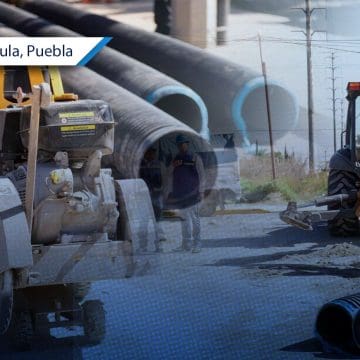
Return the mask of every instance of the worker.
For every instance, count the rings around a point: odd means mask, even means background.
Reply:
[[[169,35],[171,30],[170,26],[171,18],[171,0],[154,0],[154,20],[156,24],[156,32],[166,35]]]
[[[164,178],[165,170],[163,163],[157,159],[157,151],[156,147],[150,147],[145,153],[143,159],[141,163],[140,172],[140,177],[144,180],[147,185],[149,189],[150,194],[156,222],[157,240],[158,238],[157,244],[155,244],[158,251],[162,251],[161,242],[166,241],[166,237],[162,227],[160,221],[162,217],[163,203]]]
[[[174,202],[180,206],[179,212],[181,219],[182,242],[180,246],[173,251],[191,251],[195,253],[201,252],[201,231],[199,209],[199,202],[203,199],[204,191],[204,169],[202,161],[200,157],[189,150],[189,140],[183,135],[176,136],[176,144],[178,148],[178,152],[174,158],[171,165],[169,177],[171,186],[171,192],[169,195],[169,200]]]

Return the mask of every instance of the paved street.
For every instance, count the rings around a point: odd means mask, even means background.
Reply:
[[[91,347],[83,343],[80,337],[75,336],[67,340],[52,340],[37,344],[31,353],[11,354],[4,345],[0,351],[0,359],[242,359],[311,359],[315,357],[333,358],[322,353],[319,345],[313,338],[313,327],[317,310],[326,301],[358,291],[360,271],[352,267],[338,269],[332,265],[309,266],[307,259],[314,251],[337,242],[328,236],[325,227],[319,227],[313,232],[303,232],[281,223],[276,214],[256,215],[230,215],[203,219],[204,249],[200,254],[174,254],[169,251],[179,242],[179,223],[172,221],[166,222],[165,229],[169,239],[165,247],[165,252],[150,260],[148,271],[135,278],[119,281],[108,281],[96,283],[86,299],[101,299],[106,307],[107,336],[101,345]],[[64,331],[62,335],[82,335],[79,331]]]

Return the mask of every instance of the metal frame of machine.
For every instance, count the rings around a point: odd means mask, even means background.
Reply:
[[[156,246],[155,220],[148,189],[141,179],[116,180],[112,177],[111,169],[102,169],[101,157],[112,152],[114,137],[114,123],[111,112],[105,102],[94,100],[77,100],[77,95],[64,93],[59,72],[56,68],[45,69],[27,68],[32,90],[31,94],[23,94],[21,87],[12,93],[16,102],[9,101],[9,96],[0,96],[0,104],[4,109],[0,111],[0,247],[2,255],[0,259],[0,332],[10,334],[14,344],[21,349],[30,348],[35,331],[41,328],[51,328],[79,324],[83,325],[85,335],[90,342],[96,343],[101,341],[105,334],[105,313],[101,302],[95,300],[82,302],[92,281],[129,277],[134,273],[138,264],[134,249]],[[22,138],[12,141],[23,145],[25,150],[19,155],[6,148],[11,136]],[[4,90],[6,69],[0,68],[0,85]],[[50,134],[61,137],[59,141],[49,141]],[[48,322],[48,313],[55,313],[55,321]]]

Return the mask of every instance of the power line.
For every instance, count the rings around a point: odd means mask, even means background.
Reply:
[[[325,44],[331,42],[331,40],[327,41],[323,40],[315,40],[311,39],[312,47],[317,48],[335,51],[350,53],[360,54],[360,44],[360,40],[356,40],[359,42],[359,45],[353,46],[355,45],[346,45],[347,40],[339,40],[336,42],[341,42],[344,44],[339,46],[343,46],[347,48],[334,47],[318,44],[313,43],[316,42]],[[262,42],[272,42],[274,43],[285,44],[303,46],[307,46],[306,40],[297,39],[275,38],[268,38],[264,37]],[[227,44],[233,43],[244,42],[253,42],[258,41],[252,38],[246,38],[240,39],[234,39],[227,41]],[[348,49],[352,47],[353,48],[359,48],[359,51]]]

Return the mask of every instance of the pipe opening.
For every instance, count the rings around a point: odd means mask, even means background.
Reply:
[[[208,143],[196,134],[184,131],[174,131],[164,135],[159,138],[147,143],[147,146],[144,146],[141,152],[140,162],[137,166],[137,176],[141,178],[141,164],[148,149],[154,149],[154,158],[163,164],[164,169],[162,181],[162,186],[169,186],[171,191],[172,184],[171,183],[171,171],[172,161],[178,152],[178,147],[176,144],[176,136],[183,135],[189,140],[189,152],[198,155],[201,160],[204,167],[204,190],[211,190],[214,184],[217,174],[217,161],[216,156],[211,147]],[[190,202],[186,198],[182,199],[173,199],[171,197],[164,202],[164,208],[170,209],[187,207],[197,203],[200,199],[191,199]],[[205,192],[207,195],[210,191]]]
[[[353,322],[351,314],[347,310],[341,306],[336,304],[330,304],[323,307],[319,313],[316,322],[316,330],[322,339],[328,343],[344,348],[349,346],[353,341]]]
[[[159,108],[165,112],[171,115],[193,129],[197,132],[202,132],[203,122],[202,115],[199,107],[197,103],[192,99],[188,96],[181,94],[170,94],[172,95],[165,96],[160,99],[154,104]]]
[[[211,146],[202,136],[189,127],[158,109],[154,106],[132,94],[90,70],[80,67],[62,67],[61,72],[65,89],[77,93],[82,99],[97,98],[108,102],[112,109],[115,121],[114,151],[112,155],[103,157],[103,165],[110,167],[114,170],[114,176],[118,179],[125,179],[138,178],[142,159],[147,149],[155,144],[160,144],[163,158],[169,157],[169,152],[173,157],[176,136],[181,134],[186,136],[192,144],[195,151],[205,158],[205,166],[206,189],[213,188],[216,178],[216,158]]]
[[[251,143],[255,143],[257,141],[262,144],[269,144],[268,119],[265,93],[265,89],[263,85],[253,88],[245,98],[240,111],[240,115],[245,123],[248,137]],[[298,114],[296,102],[292,94],[282,87],[275,84],[268,85],[273,139],[276,140],[282,137],[296,126]]]
[[[353,332],[354,340],[358,348],[360,348],[360,312],[358,312],[355,318],[353,328]]]

